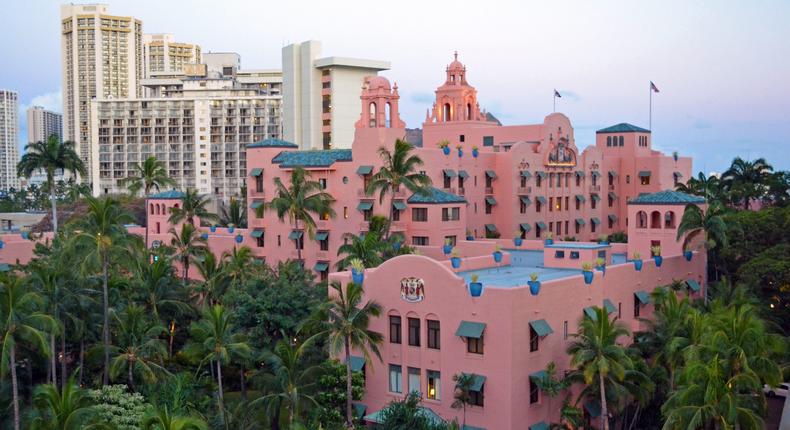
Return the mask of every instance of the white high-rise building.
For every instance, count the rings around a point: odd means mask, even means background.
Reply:
[[[0,89],[0,191],[6,191],[12,188],[19,189],[19,183],[16,170],[17,164],[19,162],[18,139],[18,94],[13,91]]]
[[[145,34],[143,37],[143,44],[144,54],[143,59],[145,64],[144,71],[145,78],[151,78],[155,73],[170,72],[182,72],[190,66],[201,62],[201,53],[200,46],[194,44],[182,43],[176,42],[173,34]]]
[[[46,141],[52,135],[57,135],[62,142],[62,115],[58,113],[47,110],[40,106],[32,106],[26,110],[27,120],[27,130],[28,142]]]
[[[283,84],[283,130],[285,140],[295,143],[303,149],[317,149],[350,148],[354,137],[354,125],[360,115],[360,93],[366,77],[375,76],[380,71],[390,69],[390,63],[385,61],[339,57],[331,57],[319,58],[321,54],[321,44],[317,41],[308,41],[303,43],[288,45],[282,49]]]
[[[90,140],[91,125],[90,120],[91,101],[95,98],[133,98],[142,96],[140,84],[143,74],[143,63],[142,22],[129,16],[109,15],[107,4],[66,4],[61,6],[61,38],[63,93],[63,139],[75,142],[76,149],[89,171],[92,167]]]

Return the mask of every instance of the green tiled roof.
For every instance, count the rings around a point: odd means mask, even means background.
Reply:
[[[596,225],[600,224],[600,219],[596,217],[592,217],[594,218],[591,218],[591,222]]]
[[[585,220],[582,218],[578,218],[575,220],[576,224],[578,224],[582,226],[586,224]]]
[[[426,194],[415,193],[407,199],[407,202],[411,204],[438,204],[461,203],[466,203],[465,198],[460,196],[443,191],[433,187],[429,187]]]
[[[289,235],[289,239],[292,240],[296,240],[300,239],[303,235],[303,232],[298,230],[293,230]]]
[[[174,190],[162,192],[149,196],[148,199],[179,199],[183,198],[185,194],[183,192]]]
[[[529,324],[534,331],[535,331],[538,336],[543,337],[553,333],[553,330],[544,318],[539,320],[530,321]]]
[[[609,192],[608,196],[613,199],[617,199],[617,194],[614,192]]]
[[[485,430],[487,429],[468,425],[467,425],[463,425],[461,429],[462,430]]]
[[[639,171],[638,174],[639,177],[650,177],[651,175],[651,171],[647,171],[648,170],[644,171]]]
[[[597,315],[596,311],[594,307],[585,307],[583,311],[585,315],[594,321],[597,320]]]
[[[350,149],[337,149],[333,150],[319,150],[297,151],[290,151],[282,152],[273,158],[272,162],[278,164],[283,168],[296,167],[303,167],[307,168],[316,167],[328,167],[332,165],[336,162],[348,162],[352,161],[352,153]]]
[[[633,132],[650,133],[650,131],[646,129],[630,124],[625,123],[620,123],[615,125],[598,130],[596,133],[624,133]]]
[[[465,170],[459,170],[458,172],[458,176],[462,178],[468,178],[469,176],[468,172]]]
[[[283,148],[298,148],[298,145],[291,142],[286,141],[279,139],[271,138],[255,142],[246,146],[246,148],[262,148],[266,147]]]
[[[585,175],[584,171],[576,171],[575,173],[577,177],[579,177],[583,178]]]
[[[546,178],[547,176],[546,172],[542,171],[536,171],[536,175],[540,176],[542,178]]]
[[[648,204],[677,205],[696,204],[705,203],[705,198],[671,190],[666,190],[655,193],[641,195],[628,201],[628,204]]]
[[[352,405],[356,416],[360,418],[364,417],[366,413],[367,407],[365,404],[357,402],[353,402]]]
[[[492,178],[492,179],[496,179],[497,177],[497,175],[495,171],[491,170],[486,170],[485,174],[487,175],[485,176]]]
[[[7,272],[11,270],[11,266],[7,263],[0,263],[0,272]]]
[[[264,201],[262,200],[252,200],[254,201],[250,204],[250,208],[253,209],[257,209],[264,205]]]
[[[529,378],[533,380],[543,380],[547,378],[549,373],[545,370],[539,370],[541,371],[534,372],[529,375]]]
[[[544,222],[540,221],[538,222],[536,222],[536,226],[541,229],[546,229],[546,224]]]
[[[645,291],[636,291],[634,294],[641,304],[646,305],[650,303],[650,295]]]
[[[580,195],[576,195],[575,197],[578,201],[582,202],[582,203],[586,201],[586,199],[583,195],[579,194]]]
[[[616,215],[612,214],[609,214],[608,217],[612,222],[617,222],[618,219]]]
[[[520,176],[528,179],[533,175],[528,171],[522,171]]]
[[[591,197],[591,199],[597,202],[598,201],[600,201],[600,196],[597,194],[592,194]]]
[[[545,204],[547,201],[545,197],[543,196],[536,196],[536,200],[543,204]]]
[[[531,204],[531,200],[530,200],[529,196],[521,196],[520,199],[521,203],[522,203],[525,205],[529,205]]]
[[[464,321],[461,322],[455,334],[456,336],[461,337],[476,338],[480,339],[486,326],[486,323]]]

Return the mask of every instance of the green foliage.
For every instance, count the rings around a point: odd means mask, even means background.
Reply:
[[[228,204],[223,203],[221,204],[220,223],[223,227],[234,226],[242,228],[247,228],[247,211],[245,202],[240,200],[235,197],[231,197]]]
[[[175,187],[176,181],[168,177],[165,163],[150,155],[142,164],[134,163],[130,166],[134,174],[118,181],[118,186],[127,186],[131,194],[135,195],[142,190],[145,196],[149,196],[152,190],[159,192],[161,188],[168,187]]]
[[[34,416],[30,424],[31,430],[67,430],[111,428],[97,422],[97,411],[87,391],[77,386],[72,376],[65,385],[62,391],[52,384],[41,385],[36,388],[33,399],[34,411]]]
[[[328,430],[344,430],[346,399],[346,365],[337,360],[325,360],[320,367],[320,375],[317,379],[315,399],[318,405],[311,411],[311,421],[316,428],[319,424]],[[352,376],[352,386],[353,400],[360,400],[364,394],[365,388],[365,382],[362,372],[354,372]]]
[[[417,392],[411,392],[403,400],[393,401],[386,407],[380,411],[380,424],[383,429],[392,430],[447,430],[449,425],[442,421],[440,417],[427,411],[420,406],[421,398]]]
[[[89,391],[89,396],[95,405],[96,412],[100,420],[114,429],[123,430],[138,430],[146,413],[151,407],[140,393],[129,393],[124,385],[107,385],[98,389]]]
[[[610,234],[608,238],[610,243],[627,243],[628,241],[628,237],[626,232],[624,231],[620,231],[618,232],[614,232]]]

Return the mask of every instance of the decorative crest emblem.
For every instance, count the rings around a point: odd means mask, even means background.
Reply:
[[[423,301],[424,297],[424,282],[422,279],[411,277],[406,277],[401,280],[401,296],[403,300],[412,303],[417,303]]]

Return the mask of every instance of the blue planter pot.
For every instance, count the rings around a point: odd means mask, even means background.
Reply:
[[[584,280],[585,284],[591,284],[594,278],[594,272],[590,271],[583,271]]]
[[[643,260],[639,259],[641,260],[633,260],[634,267],[636,271],[641,271],[642,269],[643,264]]]
[[[609,245],[609,242],[607,241],[599,241],[599,244],[602,245]]]
[[[466,235],[466,240],[469,241],[473,241],[474,239],[474,237],[470,235],[468,235],[467,237]]]
[[[214,233],[216,232],[217,228],[216,226],[211,226],[210,229],[211,232]]]
[[[497,263],[501,263],[502,259],[502,252],[498,251],[494,251],[493,254],[494,261]]]
[[[227,229],[228,233],[233,233],[235,231],[235,227],[228,227]]]
[[[27,240],[28,238],[29,240],[29,232],[21,232],[21,236],[22,238]]]
[[[460,159],[463,155],[463,151],[462,149],[458,149],[457,152],[458,152],[458,156]]]
[[[452,245],[443,245],[443,252],[445,255],[449,255],[452,251]]]
[[[207,240],[209,236],[209,234],[207,233],[203,233],[202,232],[201,237],[203,240]]]
[[[685,251],[684,254],[684,256],[687,261],[691,261],[693,256],[693,252],[691,251]]]
[[[545,245],[552,245],[554,243],[553,239],[545,239]]]
[[[443,147],[442,150],[445,155],[449,155],[450,153],[450,148],[448,147]]]
[[[655,262],[656,267],[661,267],[661,266],[663,262],[663,257],[661,256],[654,256],[653,258]]]
[[[472,152],[473,157],[476,158],[477,158],[479,154],[479,150],[477,149],[473,149]]]
[[[402,245],[402,243],[400,242],[394,242],[392,246],[395,251],[399,251],[401,249]]]
[[[362,285],[362,284],[364,280],[364,272],[357,272],[356,270],[352,269],[352,282],[358,285]]]
[[[4,247],[4,243],[1,239],[0,241],[0,249],[3,249]]]
[[[483,286],[481,282],[470,282],[469,287],[470,295],[473,297],[480,297],[482,293],[483,289]]]
[[[235,242],[238,243],[242,243],[244,239],[243,235],[240,234],[235,236]]]
[[[457,257],[453,257],[449,260],[451,260],[451,264],[453,268],[457,269],[460,268],[461,264],[461,258]]]
[[[519,237],[517,237],[513,239],[513,241],[515,246],[519,247],[522,245],[523,239]]]
[[[531,280],[527,282],[530,288],[530,293],[534,296],[538,295],[540,290],[541,285],[540,281],[533,281]]]

